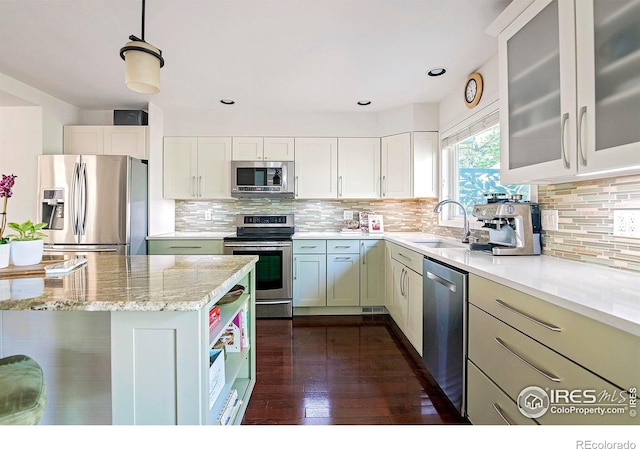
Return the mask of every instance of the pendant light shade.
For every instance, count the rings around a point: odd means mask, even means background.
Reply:
[[[148,43],[144,40],[145,18],[145,0],[142,0],[142,40],[133,35],[130,36],[131,41],[126,44],[120,51],[120,56],[125,62],[125,83],[128,88],[136,92],[148,94],[158,93],[160,90],[160,68],[164,66],[164,61],[161,50]]]

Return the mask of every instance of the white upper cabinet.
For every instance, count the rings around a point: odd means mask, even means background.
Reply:
[[[244,161],[294,161],[294,138],[262,137],[233,137],[233,160]]]
[[[326,199],[337,198],[337,168],[338,138],[295,138],[295,199]]]
[[[234,161],[238,160],[241,161],[259,161],[263,160],[264,154],[264,138],[260,137],[233,137],[233,144],[232,157]]]
[[[499,67],[501,82],[501,182],[506,183],[537,183],[562,182],[575,179],[576,175],[587,178],[602,177],[603,171],[617,170],[620,174],[637,170],[640,163],[640,128],[637,123],[640,103],[640,0],[536,0],[499,34]]]
[[[126,155],[139,159],[148,159],[147,143],[148,139],[148,126],[92,126],[72,125],[64,127],[64,135],[63,150],[65,154]]]
[[[380,194],[380,138],[338,138],[338,198],[354,199],[367,198],[379,198]]]
[[[198,161],[197,174],[199,183],[198,190],[200,198],[231,198],[231,138],[219,137],[198,137],[197,146]]]
[[[381,186],[383,198],[411,198],[411,133],[403,133],[395,135],[381,138],[382,150],[382,175]]]
[[[231,138],[219,137],[164,137],[163,198],[173,199],[230,198],[230,172],[231,150]]]
[[[573,15],[573,1],[537,0],[499,35],[499,67],[501,83],[500,88],[501,114],[501,183],[527,182],[545,178],[551,179],[576,173],[575,52],[575,33]]]
[[[295,161],[294,142],[294,138],[284,137],[285,138],[273,137],[264,137],[264,160],[271,161]]]
[[[438,132],[409,132],[381,138],[381,198],[390,198],[438,197]]]
[[[594,172],[635,166],[636,173],[640,161],[640,0],[605,1],[601,0],[592,1],[576,0],[577,63],[578,135],[578,172],[586,174]]]

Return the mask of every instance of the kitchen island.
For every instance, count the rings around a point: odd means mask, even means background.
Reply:
[[[255,382],[255,307],[253,294],[256,256],[89,256],[87,264],[67,274],[57,276],[35,275],[0,279],[0,356],[27,354],[40,363],[44,372],[47,391],[47,405],[41,424],[218,424],[228,397],[235,391],[239,397],[230,422],[239,423]],[[210,371],[210,351],[231,322],[243,316],[247,340],[236,352],[224,351],[223,378]],[[245,287],[244,293],[231,303],[219,306],[220,321],[210,329],[210,311],[237,283]]]

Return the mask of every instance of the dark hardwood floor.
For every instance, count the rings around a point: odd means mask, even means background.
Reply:
[[[408,344],[386,316],[315,316],[311,317],[295,317],[291,320],[256,320],[257,381],[242,424],[295,425],[323,425],[460,424],[467,423],[452,406],[420,363],[416,352],[407,350]]]

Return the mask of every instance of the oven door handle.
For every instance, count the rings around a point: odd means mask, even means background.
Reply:
[[[288,304],[292,301],[288,300],[278,300],[272,301],[256,300],[256,305],[275,305]]]
[[[291,247],[291,243],[284,243],[280,244],[276,243],[271,243],[267,245],[253,244],[249,245],[241,244],[237,244],[225,243],[223,247],[234,248],[240,248],[252,250],[254,249],[263,250],[268,250],[278,248]]]

